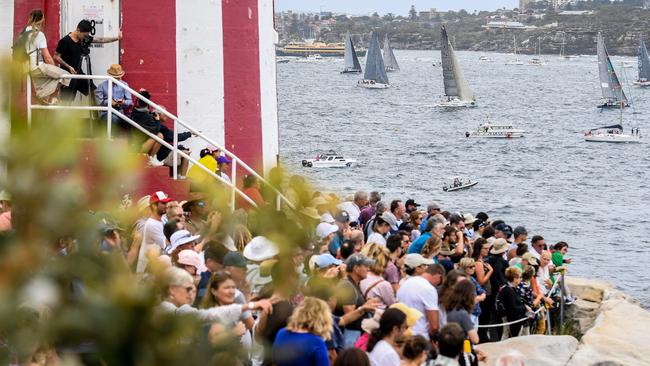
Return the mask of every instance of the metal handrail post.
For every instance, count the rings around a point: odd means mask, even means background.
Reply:
[[[231,191],[231,211],[235,211],[235,197],[236,199],[235,189],[237,182],[237,159],[233,159],[232,161],[231,168],[231,180],[232,184]]]
[[[276,195],[276,211],[280,211],[281,209],[281,197],[278,195]]]
[[[113,99],[113,84],[112,79],[108,79],[108,94],[107,99],[108,97],[107,104],[107,137],[110,141],[111,137],[112,121],[112,113],[113,107],[112,103]],[[89,98],[91,97],[90,95]]]
[[[27,124],[28,128],[31,128],[32,122],[32,96],[31,79],[30,75],[28,72],[27,77],[26,95],[27,113]]]
[[[178,179],[178,140],[177,127],[177,123],[176,119],[174,119],[173,130],[173,147],[174,147],[172,151],[173,157],[173,179],[176,180]]]
[[[560,275],[560,286],[560,330],[564,325],[564,275],[564,271],[562,271]]]

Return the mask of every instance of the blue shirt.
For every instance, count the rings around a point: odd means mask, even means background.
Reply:
[[[327,349],[324,340],[320,337],[310,333],[296,333],[283,328],[278,333],[273,344],[273,361],[278,366],[300,366],[304,365],[323,366],[330,366]]]
[[[113,84],[112,99],[117,100],[124,99],[124,103],[122,104],[121,108],[114,108],[120,110],[121,110],[132,105],[132,97],[130,92],[119,85]],[[108,106],[108,80],[107,80],[99,84],[95,92],[96,104],[99,106]],[[121,81],[123,83],[128,86],[127,82]]]
[[[429,232],[427,232],[418,237],[414,242],[413,241],[409,247],[407,255],[408,254],[412,254],[414,253],[421,254],[424,246],[425,245],[427,240],[433,235]]]
[[[483,288],[473,276],[469,276],[469,278],[474,285],[476,289],[476,294],[477,296],[481,295],[486,292]],[[480,304],[476,304],[474,310],[472,311],[472,315],[479,316],[480,316],[481,313],[481,309]]]

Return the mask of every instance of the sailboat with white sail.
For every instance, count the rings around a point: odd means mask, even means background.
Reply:
[[[389,38],[387,34],[386,34],[384,39],[383,54],[384,61],[385,65],[386,72],[399,71],[400,69],[397,61],[393,51],[389,43]]]
[[[516,58],[507,61],[506,64],[507,65],[515,65],[517,66],[524,65],[523,61],[520,60],[517,54],[517,50],[516,37],[517,36],[513,35],[513,45],[514,57]]]
[[[365,67],[364,78],[358,82],[358,86],[370,89],[384,89],[389,88],[389,83],[378,41],[376,32],[371,32],[371,39],[366,58],[366,63]]]
[[[541,56],[541,37],[538,37],[538,43],[537,48],[538,50],[537,57],[532,58],[528,61],[528,65],[531,66],[541,66],[545,65],[545,63]]]
[[[459,61],[450,42],[445,26],[441,27],[441,61],[443,72],[443,80],[445,92],[445,98],[436,106],[453,108],[460,107],[476,107],[477,105],[474,93],[463,76]]]
[[[598,108],[623,108],[629,106],[628,100],[623,90],[622,84],[620,83],[608,53],[601,33],[599,32],[597,36],[597,52],[599,72],[599,76],[602,95],[602,98]]]
[[[650,60],[646,46],[642,38],[639,41],[638,67],[638,79],[633,83],[642,87],[646,87],[650,86]]]
[[[345,35],[344,63],[344,70],[340,73],[361,73],[362,71],[361,66],[358,59],[349,31]]]

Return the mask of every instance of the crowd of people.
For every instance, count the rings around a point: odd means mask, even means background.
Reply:
[[[568,244],[563,241],[549,247],[542,236],[534,235],[528,245],[528,232],[522,225],[513,228],[502,220],[493,220],[485,213],[451,213],[432,202],[423,211],[415,200],[383,202],[379,193],[359,191],[347,200],[339,200],[335,194],[314,193],[310,205],[300,211],[313,220],[312,235],[301,245],[291,249],[290,270],[281,265],[279,246],[268,238],[251,233],[244,220],[226,228],[222,223],[223,215],[206,195],[194,193],[188,201],[177,202],[159,190],[140,200],[142,215],[128,234],[102,220],[102,253],[119,253],[142,280],[153,277],[152,264],[166,268],[161,282],[159,312],[190,314],[220,332],[232,332],[239,340],[244,352],[239,361],[243,365],[473,365],[486,358],[479,345],[525,334],[545,334],[549,313],[561,294],[554,284],[571,260],[567,258]],[[501,365],[520,365],[523,360],[510,354]],[[246,217],[246,209],[239,209],[240,217]]]

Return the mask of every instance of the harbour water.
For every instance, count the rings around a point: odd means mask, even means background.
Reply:
[[[359,75],[341,75],[342,59],[310,62],[292,62],[278,65],[281,160],[288,168],[310,178],[320,190],[350,193],[359,188],[382,191],[385,200],[413,198],[423,204],[436,200],[448,211],[487,212],[492,219],[503,218],[512,226],[525,225],[531,235],[542,234],[550,245],[564,239],[570,244],[569,257],[574,258],[569,274],[608,280],[650,307],[650,284],[645,278],[645,270],[650,262],[650,179],[648,171],[650,160],[646,143],[650,138],[650,91],[629,86],[636,76],[636,68],[622,68],[622,61],[635,66],[636,58],[613,58],[614,66],[634,107],[624,110],[622,120],[627,134],[633,126],[649,134],[640,144],[608,144],[583,142],[583,132],[591,128],[619,123],[619,110],[600,111],[596,108],[600,95],[596,55],[563,61],[556,55],[545,55],[545,66],[508,66],[504,63],[514,56],[502,54],[487,54],[494,62],[478,62],[480,52],[457,52],[465,76],[477,96],[479,108],[445,111],[433,106],[443,93],[442,71],[439,65],[440,51],[396,51],[396,55],[402,71],[388,74],[392,88],[385,90],[367,90],[356,86]],[[528,131],[525,138],[505,141],[468,139],[463,135],[488,119],[494,123],[509,123]],[[360,162],[358,166],[346,169],[326,169],[302,168],[300,161],[332,148]],[[468,190],[446,193],[441,190],[446,179],[456,175],[478,180],[480,184]],[[521,55],[525,63],[531,56]]]

